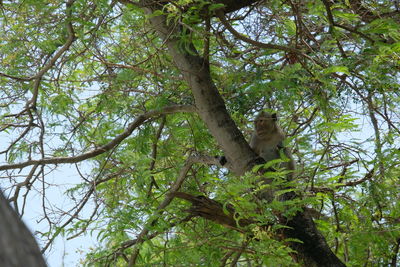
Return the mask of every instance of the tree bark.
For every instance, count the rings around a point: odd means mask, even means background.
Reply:
[[[30,232],[13,209],[9,205],[1,192],[0,193],[0,266],[9,267],[22,267],[26,266],[33,267],[43,267],[47,265],[44,260],[37,244]]]

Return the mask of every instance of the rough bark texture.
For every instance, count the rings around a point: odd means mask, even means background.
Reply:
[[[318,230],[311,216],[304,212],[298,212],[294,217],[289,220],[282,218],[281,220],[281,224],[285,224],[291,228],[282,230],[285,238],[294,238],[302,241],[303,243],[292,242],[290,245],[294,250],[298,252],[300,262],[303,262],[304,266],[310,267],[311,266],[336,267],[347,266],[339,260],[336,255],[332,252],[325,239]]]
[[[0,266],[9,267],[22,267],[26,266],[33,267],[44,267],[46,264],[36,242],[30,232],[20,219],[14,210],[9,205],[0,191]]]
[[[192,203],[192,207],[188,211],[191,215],[195,216],[199,216],[215,222],[238,231],[242,230],[238,227],[244,227],[253,223],[256,223],[256,221],[249,219],[235,219],[235,213],[234,209],[230,206],[225,206],[225,212],[222,204],[216,201],[203,196],[195,196],[182,192],[174,192],[171,196],[184,199]]]
[[[228,113],[223,100],[211,78],[208,62],[201,58],[193,46],[191,47],[191,51],[185,51],[179,48],[176,28],[167,26],[165,16],[150,16],[151,23],[165,42],[176,65],[181,71],[193,94],[199,115],[221,147],[231,164],[231,171],[238,175],[242,174],[253,167],[260,160],[252,150]],[[298,252],[299,258],[299,262],[303,262],[307,266],[345,266],[330,249],[324,238],[317,230],[314,223],[310,217],[303,213],[299,213],[292,219],[288,220],[283,218],[283,222],[293,228],[284,232],[285,238],[296,238],[304,242],[290,245]],[[232,223],[230,216],[223,213],[221,206],[213,200],[205,198],[191,197],[186,195],[179,196],[192,202],[193,206],[191,212],[194,214],[216,222],[232,228],[236,227]],[[141,2],[149,15],[156,10],[158,6],[151,6],[152,0]],[[230,10],[228,2],[237,3],[241,1],[225,1],[227,4],[225,10]],[[237,6],[230,8],[233,10]]]

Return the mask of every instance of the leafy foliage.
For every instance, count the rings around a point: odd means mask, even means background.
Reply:
[[[46,213],[50,203],[43,202],[43,216],[48,222],[47,232],[38,236],[48,247],[58,235],[77,236],[89,229],[99,240],[98,246],[84,256],[81,263],[87,266],[125,266],[136,249],[140,249],[137,266],[245,265],[266,266],[297,266],[291,258],[293,252],[286,244],[297,240],[279,240],[279,230],[286,225],[277,224],[276,211],[292,216],[304,207],[318,211],[316,217],[319,228],[336,254],[349,266],[394,266],[399,258],[400,230],[399,184],[400,98],[399,82],[400,22],[398,6],[392,1],[307,1],[262,1],[226,15],[240,36],[229,30],[215,15],[222,4],[205,1],[171,1],[156,13],[147,16],[135,1],[68,1],[67,5],[59,1],[26,1],[3,1],[0,5],[0,26],[3,33],[0,43],[0,118],[2,166],[38,159],[74,157],[99,148],[113,141],[138,117],[171,106],[195,105],[190,89],[168,53],[165,44],[152,29],[149,20],[150,16],[166,15],[170,26],[182,29],[180,36],[168,36],[180,39],[178,51],[197,51],[209,62],[213,79],[232,117],[248,139],[255,113],[264,109],[278,111],[280,122],[297,162],[298,174],[293,190],[302,194],[302,199],[284,202],[276,200],[270,203],[257,201],[256,194],[262,187],[285,188],[284,173],[269,173],[274,180],[271,185],[256,184],[259,178],[254,172],[238,177],[220,167],[197,164],[191,166],[179,191],[212,198],[237,211],[237,219],[253,218],[255,222],[238,232],[202,218],[189,216],[187,202],[177,198],[160,210],[160,206],[191,155],[219,155],[219,147],[196,113],[157,114],[144,122],[119,144],[83,161],[73,161],[81,172],[81,182],[68,188],[64,195],[77,205],[66,213]],[[31,164],[25,168],[9,168],[2,175],[2,188],[6,188],[16,208],[23,214],[26,204],[20,207],[21,199],[28,200],[35,190],[45,196],[48,188],[64,184],[61,176],[54,184],[45,180],[48,174],[58,168],[59,164]],[[282,48],[266,48],[258,44],[275,44]],[[69,23],[73,26],[73,43],[66,45],[72,35]],[[140,237],[142,229],[148,229],[148,235]],[[249,44],[242,36],[258,42]]]

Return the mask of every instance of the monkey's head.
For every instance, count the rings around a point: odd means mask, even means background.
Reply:
[[[276,128],[277,117],[276,113],[271,114],[263,111],[259,113],[255,119],[254,123],[255,127],[255,132],[256,130],[257,135],[261,136],[269,134],[275,131],[276,131],[277,126]]]

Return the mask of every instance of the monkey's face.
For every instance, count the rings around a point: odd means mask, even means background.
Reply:
[[[270,114],[265,112],[261,112],[256,118],[254,122],[255,126],[256,133],[260,136],[268,134],[274,131],[276,127],[276,122],[277,118],[275,112],[274,114]]]

